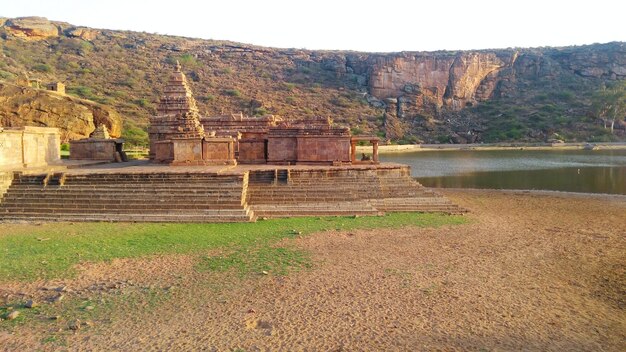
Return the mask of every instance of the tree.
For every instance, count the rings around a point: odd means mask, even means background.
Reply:
[[[615,122],[623,119],[626,115],[626,82],[622,81],[609,86],[604,86],[592,96],[592,111],[594,116],[602,120],[604,124],[604,128],[610,128],[612,134],[613,133]]]

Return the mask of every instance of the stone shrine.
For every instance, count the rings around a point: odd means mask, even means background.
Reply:
[[[150,140],[150,159],[162,163],[167,163],[173,165],[199,165],[222,164],[236,164],[234,153],[234,140],[231,136],[217,137],[214,132],[207,134],[200,122],[200,117],[196,102],[189,87],[186,77],[182,71],[178,61],[175,70],[169,79],[157,108],[157,115],[151,118],[148,132]]]
[[[353,137],[347,127],[335,126],[329,118],[317,118],[299,121],[285,121],[271,115],[256,117],[238,115],[207,117],[200,116],[195,100],[178,62],[175,70],[169,79],[157,109],[157,115],[152,117],[149,129],[150,147],[150,160],[175,165],[243,164],[271,164],[292,165],[303,164],[336,165],[359,163],[378,163],[377,147],[378,137]],[[356,161],[356,143],[360,141],[370,141],[373,146],[373,157],[368,160]]]
[[[114,139],[110,137],[107,127],[101,123],[92,133],[89,138],[70,141],[70,160],[97,160],[115,162],[127,161],[127,158],[123,150],[124,139]]]

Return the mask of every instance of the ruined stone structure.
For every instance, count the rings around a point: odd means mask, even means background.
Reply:
[[[70,141],[70,159],[75,160],[98,160],[114,162],[127,161],[126,155],[123,150],[124,139],[114,139],[110,137],[107,127],[104,125],[99,125],[89,138]]]
[[[150,159],[158,162],[176,165],[199,165],[222,164],[235,164],[234,139],[230,136],[218,137],[214,134],[206,134],[204,129],[200,122],[200,117],[196,103],[188,84],[185,76],[178,61],[175,70],[170,77],[157,109],[157,115],[152,117],[149,129],[150,145]]]
[[[0,170],[8,170],[25,168],[40,167],[59,162],[60,158],[60,136],[58,128],[38,127],[4,127],[0,126]]]
[[[65,84],[64,84],[61,82],[54,82],[47,84],[46,87],[47,90],[56,92],[61,94],[65,94]]]

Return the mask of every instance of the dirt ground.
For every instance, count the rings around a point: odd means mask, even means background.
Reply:
[[[100,283],[127,283],[175,288],[167,301],[149,309],[139,308],[122,312],[114,319],[65,335],[67,350],[126,351],[359,351],[484,350],[625,351],[626,345],[626,197],[588,196],[488,191],[445,191],[448,198],[471,210],[469,224],[436,229],[366,230],[347,232],[328,232],[287,240],[288,244],[311,252],[313,267],[283,276],[259,275],[241,279],[227,273],[197,272],[190,258],[182,255],[156,257],[138,260],[117,260],[108,264],[84,265],[78,279],[57,283],[35,283],[7,289],[36,293],[43,284],[66,284],[79,291]],[[0,332],[0,344],[6,350],[55,350],[60,346],[41,343],[48,331],[17,329],[13,334]]]

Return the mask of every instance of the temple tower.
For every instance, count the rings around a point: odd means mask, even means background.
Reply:
[[[150,126],[148,130],[150,142],[150,159],[154,159],[155,153],[155,142],[173,139],[190,139],[195,138],[200,139],[204,138],[205,134],[203,127],[200,122],[200,117],[196,102],[185,76],[178,61],[177,60],[175,68],[168,81],[157,108],[157,114],[150,119]]]
[[[180,64],[177,62],[174,70],[169,79],[157,108],[157,114],[151,118],[148,131],[150,140],[150,159],[156,162],[174,165],[197,165],[236,164],[235,156],[234,141],[233,137],[216,137],[214,133],[206,134],[200,121],[200,117],[197,105],[185,76],[181,70]]]

